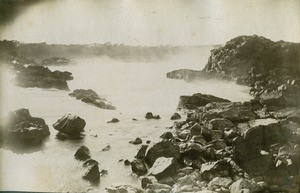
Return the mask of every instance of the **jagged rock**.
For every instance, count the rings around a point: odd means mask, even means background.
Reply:
[[[100,174],[98,164],[94,164],[92,165],[88,168],[86,173],[83,175],[83,179],[90,181],[92,183],[96,183],[100,181]]]
[[[202,164],[201,171],[200,170],[202,178],[207,180],[211,180],[216,177],[226,177],[228,176],[230,171],[231,171],[231,167],[230,163],[229,163],[225,160],[220,160],[213,162],[209,162]]]
[[[133,172],[139,176],[146,174],[148,171],[146,166],[143,160],[139,159],[136,159],[131,162],[131,166],[132,172]]]
[[[172,120],[176,120],[181,119],[181,115],[178,113],[174,113],[171,117],[170,119]]]
[[[146,119],[161,119],[159,115],[155,115],[155,116],[151,113],[153,112],[147,112],[145,116]]]
[[[79,160],[84,161],[90,158],[91,156],[90,157],[90,152],[88,148],[85,146],[81,146],[76,152],[74,156],[75,158]]]
[[[101,150],[103,151],[108,151],[112,148],[110,147],[112,146],[108,145]]]
[[[142,145],[140,149],[138,151],[136,156],[134,156],[138,159],[144,159],[146,155],[146,151],[148,147],[148,145]]]
[[[163,133],[160,137],[160,138],[164,139],[168,139],[166,140],[171,139],[173,138],[173,134],[170,132],[167,132]]]
[[[95,160],[93,159],[89,159],[87,160],[83,163],[83,167],[86,167],[91,166],[95,164],[100,164]]]
[[[69,96],[74,97],[78,100],[80,100],[83,102],[91,104],[102,109],[106,109],[115,110],[116,108],[109,102],[104,98],[102,98],[94,91],[90,89],[84,90],[86,89],[77,89],[75,90],[69,94]]]
[[[52,72],[49,68],[41,66],[30,66],[32,65],[25,67],[21,68],[18,72],[13,80],[14,84],[21,87],[26,87],[51,88],[55,88],[61,90],[69,90],[67,83],[68,80],[73,80],[72,73],[65,71],[66,72],[56,71]]]
[[[112,118],[112,120],[107,122],[108,123],[116,123],[120,122],[119,119],[115,118]]]
[[[76,115],[68,114],[65,115],[55,123],[53,125],[54,129],[55,129],[66,136],[70,138],[80,138],[81,134],[84,130],[86,123],[83,119]]]
[[[166,158],[172,157],[178,159],[179,159],[180,155],[180,151],[179,146],[173,144],[172,142],[168,141],[162,141],[158,143],[157,143],[148,149],[145,159],[146,163],[151,167],[154,163],[157,158],[162,157],[168,157]]]
[[[28,109],[19,109],[13,112],[10,112],[7,118],[8,121],[4,123],[3,130],[3,140],[6,144],[6,142],[11,143],[20,143],[24,145],[34,144],[38,144],[42,142],[44,139],[50,135],[49,128],[48,126],[42,118],[32,117],[30,114]]]
[[[120,185],[118,186],[114,186],[107,188],[106,189],[107,193],[144,193],[144,191],[138,188],[131,185]]]
[[[139,144],[142,144],[142,139],[138,137],[133,141],[128,142],[135,145]]]
[[[175,175],[178,169],[179,169],[179,165],[176,159],[174,158],[158,157],[155,162],[151,168],[150,168],[149,172],[150,174],[155,176],[157,180],[160,180],[165,178],[171,176]]]
[[[127,166],[131,165],[131,162],[130,161],[126,159],[125,161],[124,159],[124,165]]]
[[[195,109],[198,107],[204,106],[209,103],[214,102],[230,102],[229,100],[216,97],[212,95],[197,93],[198,94],[194,94],[191,96],[180,96],[180,100],[177,108],[180,109]]]

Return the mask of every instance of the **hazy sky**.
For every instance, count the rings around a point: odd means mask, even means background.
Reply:
[[[55,1],[45,1],[41,3],[31,5],[9,22],[2,26],[0,32],[0,39],[5,39],[16,40],[24,42],[40,42],[69,44],[98,43],[112,42],[113,43],[122,43],[134,45],[158,45],[163,44],[186,45],[217,44],[222,44],[230,39],[240,35],[261,35],[276,41],[281,40],[296,42],[300,42],[300,0],[146,0],[57,0]]]

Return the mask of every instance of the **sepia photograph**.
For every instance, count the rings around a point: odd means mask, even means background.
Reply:
[[[0,0],[0,192],[37,192],[142,193],[300,193],[300,0]]]

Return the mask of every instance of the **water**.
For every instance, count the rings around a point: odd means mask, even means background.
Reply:
[[[129,184],[138,185],[137,177],[131,174],[131,169],[118,160],[123,159],[132,159],[140,146],[127,143],[139,136],[144,142],[148,140],[157,141],[162,132],[167,131],[166,127],[171,126],[173,122],[168,119],[175,112],[180,95],[198,93],[196,92],[207,93],[235,101],[243,101],[251,98],[248,94],[248,88],[237,85],[233,83],[217,81],[203,81],[190,84],[180,80],[173,80],[167,79],[165,74],[169,71],[182,68],[201,69],[207,58],[210,50],[206,50],[194,57],[186,56],[174,57],[167,61],[148,63],[127,63],[119,61],[113,61],[107,58],[98,58],[75,60],[72,64],[65,66],[51,66],[50,69],[65,70],[72,72],[75,78],[68,83],[71,90],[80,88],[84,89],[91,88],[111,102],[116,106],[118,110],[103,110],[81,102],[72,97],[67,96],[69,92],[50,89],[26,88],[17,88],[9,82],[10,74],[4,71],[2,75],[3,82],[2,95],[2,116],[6,115],[8,111],[20,108],[29,108],[31,115],[43,118],[50,127],[51,135],[41,147],[34,148],[9,150],[10,149],[0,149],[1,177],[1,190],[46,191],[61,192],[59,191],[82,192],[89,190],[101,191],[110,185]],[[73,140],[60,141],[55,138],[57,131],[53,129],[52,124],[66,113],[72,113],[78,115],[87,121],[85,136],[83,140]],[[94,186],[80,178],[84,172],[82,163],[74,159],[74,153],[81,145],[85,145],[90,149],[92,157],[100,163],[100,169],[108,169],[108,175],[102,177],[99,186]],[[162,120],[145,120],[144,115],[149,111],[161,116]],[[114,116],[121,121],[116,124],[107,124]],[[108,145],[112,146],[109,151],[101,151]],[[138,119],[138,121],[132,121],[132,117]]]

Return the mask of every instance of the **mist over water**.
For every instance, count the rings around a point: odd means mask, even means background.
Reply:
[[[9,81],[9,73],[4,74],[7,76],[3,93],[4,114],[19,108],[28,108],[32,115],[43,118],[49,126],[51,134],[43,146],[31,149],[12,150],[0,149],[1,162],[6,164],[2,169],[3,174],[7,174],[0,183],[3,190],[50,191],[70,191],[80,192],[90,189],[99,191],[111,185],[130,184],[138,185],[137,177],[132,176],[130,167],[126,167],[118,160],[123,159],[132,160],[139,147],[128,143],[129,141],[139,137],[144,141],[149,140],[156,141],[166,129],[174,123],[169,118],[176,110],[180,95],[190,95],[198,92],[211,94],[235,101],[241,101],[250,99],[247,87],[239,86],[232,82],[210,81],[203,81],[192,83],[187,83],[181,80],[166,79],[166,73],[172,70],[183,68],[199,69],[200,63],[205,64],[210,48],[206,48],[193,58],[189,55],[175,56],[169,60],[150,63],[130,63],[112,60],[106,57],[74,60],[71,64],[63,66],[48,66],[52,70],[71,71],[75,78],[68,83],[71,90],[81,88],[85,89],[91,88],[111,102],[116,106],[118,110],[103,110],[79,101],[72,97],[68,96],[69,92],[34,88],[21,88],[13,86]],[[86,120],[87,124],[85,128],[85,139],[77,141],[60,141],[55,138],[56,132],[51,125],[66,113],[72,113],[78,115]],[[92,157],[100,163],[99,168],[108,170],[108,175],[101,177],[99,186],[92,186],[87,182],[81,179],[83,172],[82,163],[74,159],[74,153],[81,145],[85,145],[90,149]],[[162,120],[145,120],[144,115],[149,111],[161,116]],[[113,117],[119,118],[120,123],[114,124],[105,123]],[[109,144],[112,149],[103,153],[102,149]],[[132,117],[138,119],[138,121],[132,121]]]

